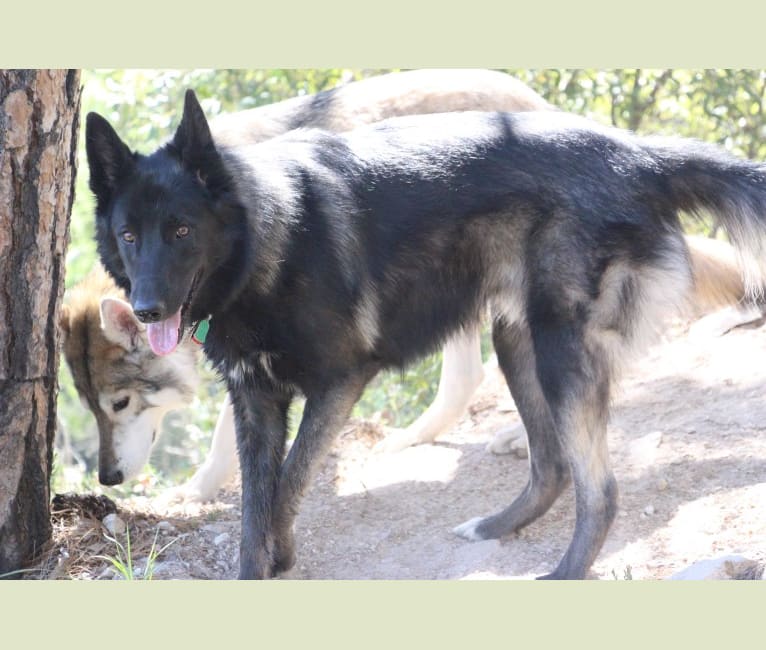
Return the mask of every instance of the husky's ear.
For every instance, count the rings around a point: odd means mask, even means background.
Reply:
[[[137,349],[144,328],[134,314],[130,304],[120,299],[107,297],[102,299],[100,305],[101,327],[107,339],[127,350]]]
[[[60,310],[58,319],[59,327],[62,333],[62,340],[64,340],[70,335],[71,331],[71,316],[69,306],[66,304],[62,304]]]
[[[86,149],[90,175],[89,185],[96,197],[99,209],[106,207],[120,181],[130,174],[135,163],[133,155],[128,147],[124,144],[110,124],[98,114],[92,112],[87,115],[86,122]]]
[[[182,119],[173,138],[172,145],[176,149],[185,168],[194,174],[204,185],[208,185],[208,177],[220,177],[220,158],[217,153],[207,120],[194,92],[190,89],[186,91]]]

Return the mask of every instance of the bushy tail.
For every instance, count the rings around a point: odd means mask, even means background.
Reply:
[[[675,207],[696,216],[712,215],[723,228],[737,252],[744,280],[745,293],[751,298],[762,298],[766,281],[766,165],[737,158],[716,146],[689,140],[650,139],[652,156],[659,162],[662,175],[666,178]]]

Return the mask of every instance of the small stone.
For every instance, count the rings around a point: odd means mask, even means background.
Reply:
[[[665,491],[668,487],[668,483],[666,479],[662,478],[660,478],[657,482],[657,489],[660,491]]]
[[[96,578],[98,580],[113,579],[115,575],[115,569],[111,566],[104,567],[97,575]]]
[[[216,547],[226,542],[230,539],[230,534],[225,532],[221,534],[220,534],[214,538],[213,543]]]
[[[102,520],[102,524],[107,531],[112,536],[120,535],[125,533],[127,527],[124,521],[114,513],[112,513],[105,516]]]
[[[175,526],[167,521],[160,521],[157,525],[158,530],[163,533],[171,533],[176,531]]]
[[[206,524],[201,527],[201,530],[205,532],[210,533],[217,535],[221,534],[224,530],[224,526],[220,524]]]
[[[643,513],[648,516],[650,516],[654,515],[655,511],[655,509],[653,505],[649,504],[644,508]]]

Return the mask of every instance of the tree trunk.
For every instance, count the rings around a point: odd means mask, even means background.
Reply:
[[[80,94],[79,70],[0,70],[0,574],[16,571],[40,552],[51,536],[49,504],[53,441],[55,431],[59,337],[57,323],[63,289],[65,257],[74,189]]]

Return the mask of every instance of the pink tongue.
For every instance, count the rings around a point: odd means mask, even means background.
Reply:
[[[164,321],[148,324],[146,329],[150,347],[155,354],[160,356],[172,353],[178,345],[178,339],[181,320],[181,310],[180,309],[174,315]]]

